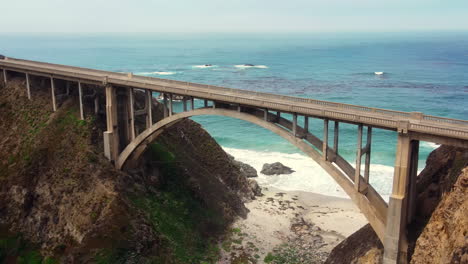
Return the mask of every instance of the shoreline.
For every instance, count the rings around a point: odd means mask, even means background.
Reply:
[[[219,264],[238,263],[264,263],[265,257],[270,258],[274,256],[298,257],[304,261],[299,263],[309,263],[306,261],[323,262],[334,247],[347,237],[365,225],[367,221],[350,199],[341,198],[309,192],[297,191],[286,191],[271,187],[262,187],[263,196],[245,204],[250,211],[246,219],[238,219],[232,226],[230,236],[220,243],[221,257]]]

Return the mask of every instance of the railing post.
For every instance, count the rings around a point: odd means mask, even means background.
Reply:
[[[323,157],[321,157],[325,160],[328,160],[328,143],[329,121],[328,119],[324,119],[324,127],[323,138],[322,149],[322,153]]]
[[[390,197],[387,216],[384,239],[384,264],[403,264],[407,263],[407,256],[408,244],[406,234],[408,207],[408,198],[412,195],[408,195],[410,178],[412,173],[414,174],[415,170],[414,166],[416,162],[410,162],[416,160],[417,154],[416,147],[412,146],[411,138],[407,133],[399,133],[398,138],[393,181],[392,193]]]
[[[26,82],[27,96],[30,101],[31,99],[30,84],[29,73],[26,73]]]
[[[130,141],[133,141],[135,138],[135,122],[134,103],[134,89],[129,87],[127,91],[128,91],[128,103],[127,101],[128,107],[127,105],[128,113],[128,119],[130,123],[129,131]]]
[[[115,88],[110,85],[106,85],[105,89],[106,91],[106,111],[107,129],[104,133],[104,151],[105,155],[108,159],[112,161],[116,161],[118,157],[119,144],[117,116],[117,102],[116,97]]]
[[[153,104],[152,95],[152,91],[150,90],[146,90],[146,102],[147,106],[146,108],[147,112],[146,117],[146,127],[147,129],[151,127],[153,123],[152,118],[152,108]]]
[[[80,81],[78,83],[79,102],[80,112],[80,119],[83,120],[84,120],[84,116],[83,101],[83,96],[82,85]]]
[[[57,111],[56,99],[55,94],[55,85],[54,78],[52,77],[50,78],[51,84],[51,88],[52,104],[53,110],[54,112]]]
[[[359,192],[360,188],[360,175],[361,169],[362,149],[362,141],[363,125],[361,124],[358,125],[358,130],[357,147],[356,160],[355,175],[354,182],[355,190]]]

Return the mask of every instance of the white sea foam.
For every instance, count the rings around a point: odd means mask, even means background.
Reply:
[[[435,149],[439,147],[440,145],[441,144],[437,144],[432,142],[424,142],[423,140],[422,145],[422,146],[430,149]]]
[[[236,68],[245,69],[252,68],[256,68],[265,69],[269,67],[265,65],[247,65],[243,64],[241,65],[235,65]]]
[[[345,198],[349,198],[345,192],[324,169],[310,158],[304,155],[298,153],[290,154],[275,152],[262,152],[250,150],[229,148],[224,148],[225,151],[232,155],[238,160],[252,166],[258,171],[259,177],[256,179],[261,186],[268,187],[272,187],[287,191],[304,191]],[[370,173],[370,181],[373,186],[385,200],[388,200],[391,191],[393,174],[394,170],[393,167],[377,164],[371,164]],[[263,164],[277,162],[278,161],[296,171],[288,175],[278,175],[268,176],[260,173]],[[364,166],[361,170],[364,171]]]
[[[213,68],[218,66],[216,65],[195,65],[191,67],[195,68]]]
[[[156,71],[152,72],[143,72],[135,73],[138,75],[171,75],[176,74],[176,72],[162,71]]]

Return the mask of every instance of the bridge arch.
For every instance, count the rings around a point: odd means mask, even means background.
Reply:
[[[253,112],[249,113],[223,108],[202,108],[175,114],[162,119],[138,135],[133,141],[128,144],[118,157],[115,164],[118,169],[124,169],[137,160],[146,149],[148,145],[152,142],[163,132],[172,126],[189,117],[207,115],[225,116],[242,120],[252,123],[269,130],[282,137],[298,148],[305,154],[311,158],[325,170],[343,189],[354,202],[365,216],[381,240],[383,241],[387,216],[387,204],[370,184],[366,186],[367,190],[364,192],[356,190],[353,182],[354,168],[340,156],[335,153],[330,149],[328,151],[334,155],[334,161],[325,160],[322,154],[314,148],[321,149],[322,145],[322,141],[302,128],[297,128],[304,134],[300,138],[293,134],[287,129],[292,127],[291,121],[269,113],[265,121],[264,113],[257,113]],[[266,120],[275,120],[273,122]]]

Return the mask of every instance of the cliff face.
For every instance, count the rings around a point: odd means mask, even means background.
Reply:
[[[408,232],[410,263],[438,263],[442,264],[457,263],[468,263],[468,237],[467,233],[468,227],[468,150],[447,146],[441,146],[430,154],[427,160],[425,169],[418,176],[417,184],[418,196],[416,210],[416,218],[409,228]],[[382,245],[370,226],[367,225],[349,237],[333,249],[326,263],[364,263],[368,264],[381,263],[383,251]]]
[[[57,112],[52,114],[48,88],[39,80],[34,80],[33,100],[29,101],[25,95],[24,80],[19,76],[10,81],[7,88],[0,84],[0,262],[13,263],[20,261],[33,261],[79,263],[144,263],[148,262],[165,263],[197,263],[201,261],[214,262],[217,256],[215,243],[235,217],[246,215],[247,211],[242,202],[254,197],[247,180],[212,138],[196,123],[186,120],[164,132],[143,156],[141,169],[125,172],[115,170],[102,154],[102,115],[87,118],[83,121],[78,119],[78,109],[73,100],[64,101]],[[155,110],[154,116],[161,116],[160,111]]]

